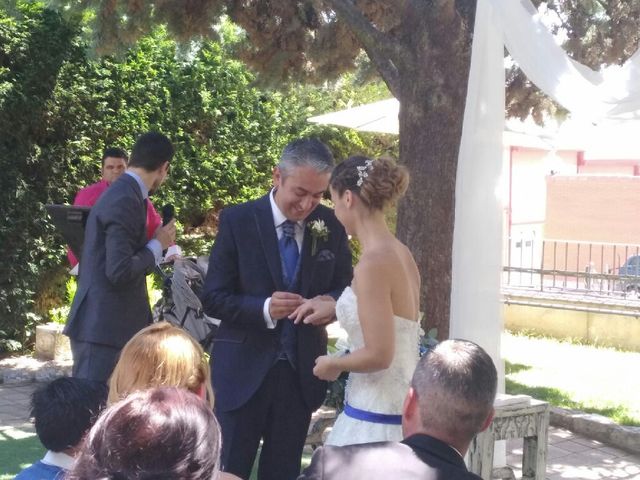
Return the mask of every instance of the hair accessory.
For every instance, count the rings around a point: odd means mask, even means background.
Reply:
[[[358,179],[356,183],[358,187],[361,187],[363,183],[365,178],[367,178],[369,173],[372,170],[373,160],[371,159],[366,160],[364,165],[356,167],[358,175]]]

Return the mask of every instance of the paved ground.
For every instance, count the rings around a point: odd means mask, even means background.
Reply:
[[[546,478],[550,480],[563,479],[633,479],[640,480],[640,455],[623,451],[575,434],[567,430],[551,427],[549,435],[549,445]],[[28,410],[30,395],[38,383],[32,383],[24,385],[0,385],[0,435],[16,438],[34,435],[33,425],[29,421]],[[516,478],[521,478],[522,441],[507,441],[507,462],[514,470]]]

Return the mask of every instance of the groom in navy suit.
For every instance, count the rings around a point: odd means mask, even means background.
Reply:
[[[312,412],[323,403],[327,385],[312,374],[315,358],[326,353],[327,339],[325,325],[334,319],[333,315],[295,324],[287,317],[306,299],[327,294],[337,299],[352,279],[351,255],[345,231],[331,210],[319,204],[327,188],[333,164],[332,152],[316,139],[299,139],[287,145],[273,174],[274,189],[264,197],[224,210],[220,217],[218,234],[212,252],[202,297],[205,313],[221,320],[211,356],[212,379],[216,394],[216,414],[221,425],[223,441],[222,463],[224,471],[248,480],[261,439],[263,441],[258,470],[259,480],[292,480],[299,474],[301,456]]]

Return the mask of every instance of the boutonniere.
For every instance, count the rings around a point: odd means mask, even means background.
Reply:
[[[320,239],[324,241],[328,241],[329,230],[324,221],[325,220],[319,219],[312,221],[308,224],[312,238],[311,253],[312,257],[316,254],[318,239]]]

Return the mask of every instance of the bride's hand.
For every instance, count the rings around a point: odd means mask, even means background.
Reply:
[[[337,379],[341,372],[341,370],[334,365],[334,358],[327,355],[321,356],[316,359],[315,366],[313,370],[314,375],[315,375],[322,380],[333,381]]]
[[[333,297],[324,295],[326,296],[317,296],[306,301],[301,305],[289,316],[296,324],[301,322],[317,326],[324,325],[332,321],[335,317],[335,308],[336,302]]]

